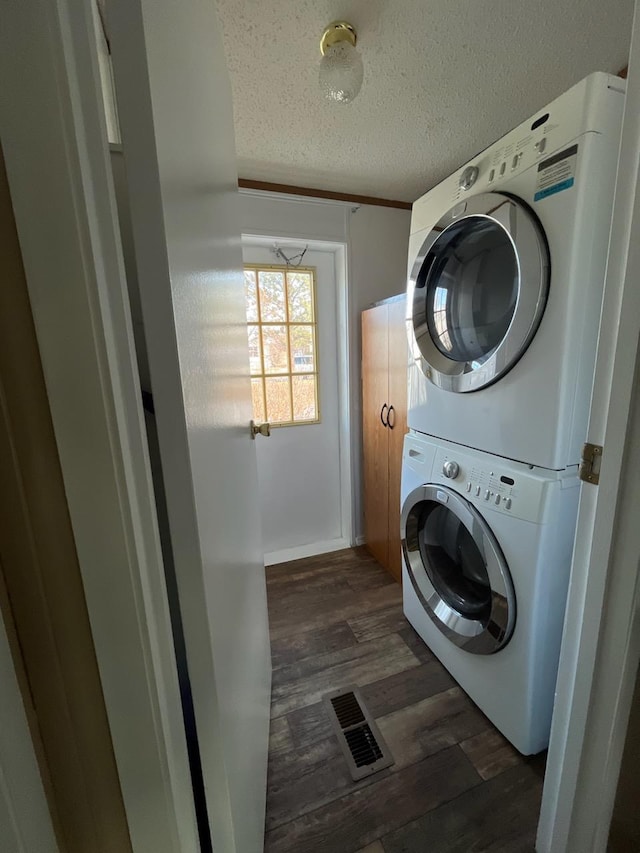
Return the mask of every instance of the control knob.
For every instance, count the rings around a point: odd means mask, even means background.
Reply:
[[[479,171],[478,166],[467,166],[462,173],[460,178],[459,185],[465,191],[471,188],[475,183],[478,177]]]
[[[449,479],[454,479],[458,476],[459,472],[459,466],[457,462],[453,461],[448,461],[443,464],[443,468],[442,470],[445,477]]]

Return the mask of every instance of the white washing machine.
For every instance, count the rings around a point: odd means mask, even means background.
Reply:
[[[578,463],[585,438],[601,306],[624,97],[624,80],[595,72],[414,203],[411,224],[407,305],[410,348],[408,425],[413,430],[556,471]]]
[[[522,754],[535,754],[548,746],[579,493],[577,469],[561,472],[540,469],[410,432],[405,438],[402,479],[403,594],[405,615],[414,628],[470,697]]]

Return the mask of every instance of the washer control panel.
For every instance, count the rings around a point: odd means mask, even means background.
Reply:
[[[507,511],[511,510],[514,502],[517,498],[517,492],[516,481],[514,477],[492,470],[473,466],[467,472],[466,492],[474,492],[476,497],[481,497],[484,501],[496,506],[500,506]]]
[[[542,475],[527,465],[497,458],[487,458],[485,454],[479,459],[479,454],[465,453],[465,449],[438,447],[434,461],[432,472],[433,482],[442,484],[454,489],[480,509],[495,511],[531,521],[540,521],[545,490],[548,486],[559,485],[563,475]]]

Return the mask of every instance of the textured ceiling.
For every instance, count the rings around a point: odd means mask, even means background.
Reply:
[[[634,0],[429,0],[218,0],[233,90],[239,175],[248,178],[412,201],[475,154],[593,70],[616,72],[627,63]],[[365,67],[365,79],[360,95],[350,105],[336,105],[324,100],[317,83],[320,34],[330,21],[341,18],[354,24]]]

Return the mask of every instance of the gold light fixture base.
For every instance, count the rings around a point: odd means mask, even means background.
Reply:
[[[348,41],[351,45],[355,47],[357,39],[356,33],[354,28],[350,23],[343,21],[333,21],[325,30],[320,41],[320,52],[324,56],[328,48],[337,43],[344,41]]]

